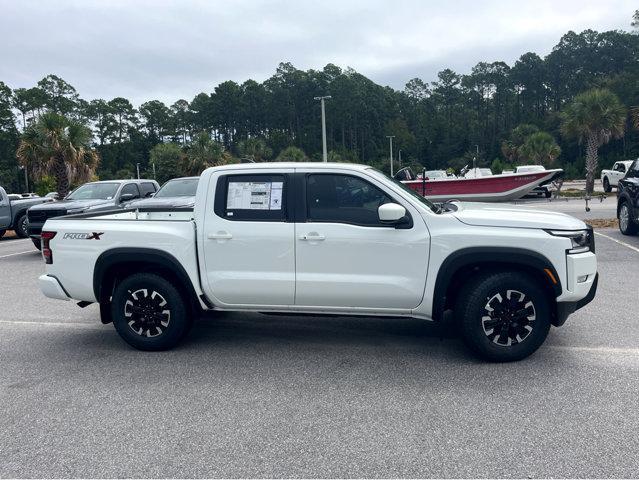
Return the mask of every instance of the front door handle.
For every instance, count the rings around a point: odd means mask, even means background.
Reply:
[[[314,232],[305,235],[301,235],[299,238],[300,240],[311,241],[321,241],[325,240],[325,236]]]
[[[208,234],[207,238],[213,240],[228,240],[232,239],[232,234],[229,233],[225,231],[219,231],[219,232]]]

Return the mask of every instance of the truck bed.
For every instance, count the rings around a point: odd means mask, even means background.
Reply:
[[[130,252],[143,252],[152,241],[154,250],[160,250],[175,258],[184,268],[197,290],[201,290],[199,284],[193,211],[189,209],[156,209],[151,208],[131,210],[80,214],[50,219],[45,223],[43,231],[57,232],[50,244],[53,255],[53,263],[47,266],[47,274],[56,277],[64,287],[68,296],[74,299],[91,302],[97,301],[94,292],[93,278],[94,268],[101,254],[107,250],[118,249]]]

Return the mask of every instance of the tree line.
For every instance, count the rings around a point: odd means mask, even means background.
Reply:
[[[524,53],[512,66],[500,61],[477,63],[467,75],[444,69],[433,82],[413,77],[402,91],[380,85],[354,70],[329,64],[320,70],[301,71],[289,63],[281,63],[266,81],[222,82],[213,89],[169,105],[154,99],[136,107],[126,98],[84,100],[68,81],[51,74],[33,86],[12,88],[0,81],[0,184],[11,190],[25,189],[18,159],[25,140],[36,141],[36,124],[43,119],[75,126],[83,149],[97,153],[74,159],[76,176],[70,175],[70,182],[83,180],[89,171],[101,179],[135,176],[138,165],[143,176],[155,174],[160,181],[177,175],[196,174],[209,165],[248,159],[255,161],[322,159],[320,108],[315,96],[332,95],[326,106],[329,160],[365,163],[389,171],[389,134],[394,136],[395,162],[400,150],[402,164],[431,169],[464,167],[478,151],[477,166],[493,166],[496,170],[520,163],[554,164],[565,169],[569,178],[583,177],[587,156],[596,142],[595,169],[608,166],[616,160],[639,157],[639,133],[632,125],[631,107],[639,105],[639,36],[636,30],[638,18],[636,13],[632,30],[567,32],[545,58],[533,52]],[[607,101],[614,101],[622,123],[595,138],[566,116],[580,114],[574,103],[580,94],[602,92]],[[34,150],[20,159],[34,180],[61,163],[38,164]],[[58,132],[64,136],[68,126]]]

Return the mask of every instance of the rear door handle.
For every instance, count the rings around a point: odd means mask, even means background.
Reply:
[[[321,241],[325,240],[325,236],[320,234],[314,233],[310,233],[310,234],[302,235],[298,238],[301,240],[310,241]]]
[[[225,231],[219,231],[219,232],[208,234],[207,238],[213,240],[228,240],[232,239],[232,234],[229,233]]]

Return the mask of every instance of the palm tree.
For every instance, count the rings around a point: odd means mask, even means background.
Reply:
[[[181,161],[181,169],[184,174],[189,175],[199,175],[207,168],[214,166],[227,164],[232,162],[232,157],[224,148],[222,144],[211,139],[207,132],[201,132],[194,137]]]
[[[20,164],[31,171],[39,179],[46,175],[51,175],[55,178],[57,193],[62,197],[67,196],[72,182],[85,182],[91,179],[94,174],[99,163],[99,155],[90,146],[92,135],[90,129],[81,124],[56,113],[45,113],[33,124],[28,127],[22,135],[16,154]]]
[[[281,151],[275,161],[278,162],[302,162],[309,161],[304,151],[299,148],[294,146],[290,146]]]
[[[264,161],[272,155],[272,151],[261,138],[249,138],[238,143],[238,151],[241,158],[256,162],[260,162]]]
[[[529,135],[519,150],[519,154],[520,158],[529,163],[534,164],[541,164],[548,167],[561,153],[561,149],[557,144],[553,136],[546,132],[538,132]]]
[[[565,136],[576,138],[581,142],[586,142],[586,195],[591,195],[594,188],[594,177],[598,164],[598,149],[613,138],[621,138],[624,134],[627,111],[615,94],[605,89],[592,89],[577,95],[572,102],[563,112],[561,130]]]

